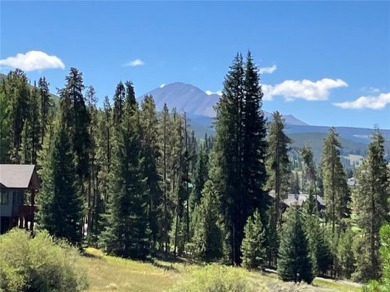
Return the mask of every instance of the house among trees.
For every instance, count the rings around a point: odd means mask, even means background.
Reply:
[[[24,228],[32,231],[34,223],[34,212],[36,211],[35,198],[36,193],[39,188],[39,183],[35,165],[0,164],[0,234],[2,234],[14,227]]]
[[[301,194],[288,194],[287,198],[281,201],[282,208],[283,212],[288,208],[294,205],[302,206],[305,201],[308,200],[309,196],[308,194],[304,194],[300,193]],[[317,210],[322,211],[325,207],[325,202],[322,197],[317,195],[316,201],[317,207],[316,205]],[[275,191],[271,190],[268,195],[273,199],[275,198]]]

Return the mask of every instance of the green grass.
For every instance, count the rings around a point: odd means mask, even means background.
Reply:
[[[173,263],[155,259],[154,263],[129,260],[104,255],[101,251],[91,248],[86,249],[87,255],[81,260],[81,264],[88,272],[90,286],[88,291],[168,291],[180,280],[184,279],[189,276],[190,272],[201,267],[200,266],[184,262],[178,263]],[[352,284],[316,278],[313,285],[286,283],[278,279],[276,274],[272,274],[256,272],[248,272],[248,281],[252,282],[256,291],[315,291],[323,292],[328,291],[360,291],[360,289]]]
[[[355,292],[362,291],[361,286],[360,288],[358,284],[351,283],[347,283],[343,281],[337,281],[325,279],[320,279],[316,278],[313,283],[313,285],[314,285],[325,288],[333,289],[334,291],[349,292]]]

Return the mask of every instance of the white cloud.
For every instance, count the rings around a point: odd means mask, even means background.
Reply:
[[[164,83],[160,85],[160,88],[164,88],[166,84],[165,85]]]
[[[264,67],[259,69],[260,74],[271,74],[278,68],[276,67],[278,66],[274,65],[270,67]]]
[[[266,84],[262,84],[261,86],[262,88],[263,96],[263,100],[272,100],[272,94],[273,86],[271,85]]]
[[[125,66],[133,67],[140,66],[144,65],[144,62],[140,59],[135,59],[129,62],[124,65]]]
[[[377,110],[383,109],[388,104],[390,104],[390,92],[386,93],[382,93],[377,96],[362,96],[353,101],[349,101],[338,103],[332,103],[336,106],[345,109],[362,109],[367,108]]]
[[[286,80],[279,84],[275,85],[263,85],[262,87],[265,95],[264,100],[271,100],[273,96],[282,96],[288,101],[292,101],[298,99],[302,99],[310,101],[327,100],[329,96],[331,89],[349,86],[346,82],[340,79],[323,78],[323,79],[317,81],[305,80]]]
[[[56,68],[64,69],[65,67],[64,63],[58,57],[53,55],[49,55],[44,52],[40,51],[30,51],[24,54],[19,52],[16,56],[0,60],[0,69],[7,68],[18,68],[26,72],[31,71],[41,70],[48,69],[58,69]]]
[[[218,91],[214,92],[209,90],[207,90],[204,92],[208,95],[216,94],[220,96],[222,96],[222,91]]]

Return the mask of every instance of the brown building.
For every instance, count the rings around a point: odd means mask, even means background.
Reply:
[[[39,183],[35,165],[0,164],[0,234],[2,234],[14,227],[24,228],[29,230],[33,230],[34,222],[34,214],[36,210],[35,201],[35,195],[39,188]]]

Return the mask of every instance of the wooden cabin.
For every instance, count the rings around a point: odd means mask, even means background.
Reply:
[[[39,182],[35,165],[0,164],[0,234],[2,234],[14,227],[24,228],[32,231],[34,226],[34,214],[36,210],[35,201],[36,192],[39,190]]]

